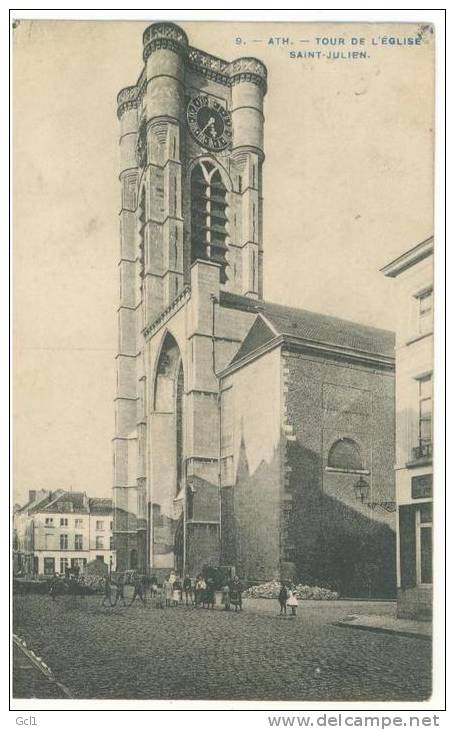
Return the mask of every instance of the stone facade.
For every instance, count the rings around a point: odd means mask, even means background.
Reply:
[[[14,518],[18,552],[21,557],[17,568],[22,574],[35,575],[51,575],[55,573],[64,574],[66,570],[77,567],[81,570],[94,559],[104,563],[107,569],[115,569],[115,551],[113,547],[113,519],[112,500],[104,498],[89,498],[84,492],[67,492],[61,489],[54,492],[46,490],[31,490],[27,504],[15,511]]]
[[[118,379],[114,449],[115,536],[120,568],[168,570],[183,561],[190,534],[188,553],[197,563],[203,553],[211,564],[220,561],[220,510],[217,439],[218,381],[214,372],[229,363],[248,327],[251,316],[225,314],[219,303],[220,291],[229,291],[256,299],[262,295],[262,217],[263,97],[266,91],[266,69],[258,60],[247,58],[228,63],[189,46],[185,33],[173,23],[156,23],[144,32],[144,67],[136,84],[121,91],[118,97],[121,167],[119,352],[117,358]],[[191,131],[190,104],[201,103],[218,105],[232,126],[227,148],[206,150]],[[192,517],[182,518],[188,492]]]
[[[163,576],[173,568],[194,574],[207,566],[230,565],[246,579],[262,580],[273,576],[310,575],[305,544],[289,546],[291,511],[306,521],[306,536],[313,530],[316,512],[300,515],[309,507],[292,498],[303,478],[293,443],[315,451],[318,438],[320,463],[339,424],[325,420],[321,410],[333,396],[328,390],[312,412],[315,394],[309,389],[311,362],[291,348],[269,348],[270,337],[285,335],[282,310],[264,301],[262,226],[263,98],[267,88],[267,71],[261,62],[250,57],[228,62],[189,46],[185,33],[173,23],[156,23],[144,32],[144,67],[136,84],[121,91],[118,97],[121,161],[119,353],[117,359],[116,433],[114,439],[114,527],[118,570],[133,568]],[[393,445],[383,411],[391,408],[390,389],[393,385],[393,350],[389,333],[377,334],[352,322],[341,325],[349,347],[336,350],[338,323],[307,313],[303,323],[298,311],[291,317],[299,345],[312,339],[311,328],[322,327],[321,346],[314,369],[319,389],[325,384],[368,391],[368,415],[356,426],[367,430],[361,445],[367,477],[372,467],[378,470],[377,484],[390,496]],[[315,495],[322,490],[351,490],[346,478],[323,472],[321,466],[311,485]],[[357,351],[363,367],[352,368],[352,348]],[[296,396],[289,383],[304,383]],[[373,449],[373,467],[368,466],[367,451]],[[351,433],[353,425],[346,422],[343,433]],[[376,416],[376,442],[371,435]],[[377,394],[384,388],[384,405]],[[207,126],[214,137],[203,136]],[[324,346],[324,332],[332,333]]]

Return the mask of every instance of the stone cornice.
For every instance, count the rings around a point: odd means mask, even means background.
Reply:
[[[401,273],[419,262],[433,254],[434,242],[433,235],[431,237],[423,241],[394,260],[380,269],[380,270],[385,276],[394,278]]]
[[[184,58],[186,58],[186,48],[179,42],[169,37],[161,38],[158,37],[152,40],[144,47],[143,56],[144,63],[154,51],[162,49],[168,49],[180,55]]]
[[[265,65],[260,61],[253,57],[246,57],[237,59],[232,62],[228,62],[191,46],[188,50],[187,61],[189,66],[194,70],[208,78],[226,86],[232,86],[238,83],[245,82],[249,82],[261,87],[264,94],[267,92],[267,71]]]
[[[143,42],[144,48],[151,42],[158,39],[165,39],[174,41],[184,46],[188,47],[188,38],[185,32],[177,25],[171,22],[156,22],[147,27],[143,34]]]
[[[230,80],[227,70],[229,66],[229,62],[193,47],[189,47],[188,51],[187,60],[189,67],[210,79],[224,85],[229,86]]]
[[[143,34],[143,58],[145,63],[152,53],[161,49],[168,49],[180,55],[189,68],[211,80],[229,87],[239,83],[247,82],[260,86],[264,95],[267,90],[267,70],[265,66],[259,59],[252,57],[242,57],[230,62],[205,52],[189,45],[187,35],[177,24],[166,22],[161,22],[150,25]],[[125,111],[137,108],[145,91],[147,83],[146,73],[144,68],[136,84],[122,89],[117,97],[117,114],[119,119]]]
[[[119,119],[120,119],[124,112],[131,109],[136,109],[138,105],[138,87],[134,85],[122,89],[117,96],[117,115]]]
[[[346,347],[342,347],[328,343],[320,342],[285,334],[280,334],[262,345],[239,360],[229,365],[217,373],[217,377],[223,378],[278,346],[286,346],[292,351],[311,353],[326,356],[331,359],[339,359],[350,362],[373,366],[382,369],[394,371],[395,367],[395,359],[378,353],[373,353]]]
[[[191,298],[191,290],[190,286],[186,286],[179,293],[170,305],[151,323],[142,330],[143,335],[146,340],[149,340],[170,318],[178,310]]]

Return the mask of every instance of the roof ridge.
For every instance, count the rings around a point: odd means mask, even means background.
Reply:
[[[265,300],[264,303],[265,307],[264,316],[267,316],[267,306],[276,307],[285,310],[290,310],[297,313],[304,313],[315,317],[319,317],[322,319],[333,320],[356,326],[357,327],[362,327],[369,330],[373,330],[378,332],[389,333],[395,335],[395,331],[384,328],[368,324],[351,319],[346,319],[346,318],[301,307],[278,303]]]
[[[244,303],[259,314],[266,316],[268,307],[275,307],[281,309],[309,315],[315,317],[328,320],[333,320],[375,331],[385,333],[395,334],[393,330],[388,329],[350,319],[336,315],[309,309],[299,306],[281,303],[263,299],[253,299],[244,295],[237,294],[232,292],[224,291],[222,293],[221,300],[225,299],[225,303],[232,302]]]

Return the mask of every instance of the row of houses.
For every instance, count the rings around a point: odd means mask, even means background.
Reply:
[[[89,498],[85,492],[30,490],[28,502],[23,506],[16,505],[14,509],[13,553],[13,570],[15,575],[45,575],[64,574],[69,570],[83,570],[87,564],[95,560],[105,563],[109,569],[115,569],[115,551],[113,541],[112,500],[105,498]]]

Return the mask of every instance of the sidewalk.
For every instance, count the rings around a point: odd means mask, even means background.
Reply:
[[[13,698],[67,699],[72,697],[65,686],[57,682],[51,670],[30,650],[25,645],[18,637],[13,636]]]
[[[431,622],[403,619],[399,619],[393,616],[381,615],[352,614],[347,616],[343,619],[334,623],[334,625],[362,630],[367,630],[403,636],[414,637],[431,640],[432,636],[432,626]]]

